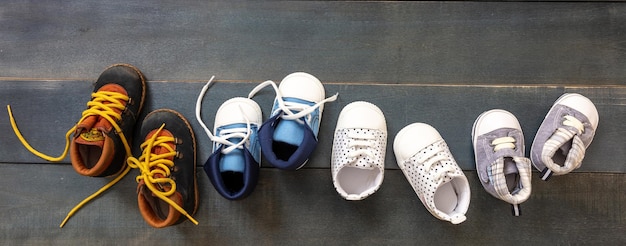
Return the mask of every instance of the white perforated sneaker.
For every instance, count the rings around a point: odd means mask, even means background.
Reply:
[[[361,200],[376,192],[382,183],[384,175],[384,163],[386,150],[387,134],[386,120],[381,110],[376,106],[367,102],[358,101],[346,105],[340,113],[335,131],[332,152],[331,168],[333,183],[338,193],[347,200]]]
[[[423,123],[414,123],[405,127],[396,135],[393,147],[397,163],[421,201],[431,214],[441,220],[448,221],[454,224],[459,224],[466,220],[465,214],[468,210],[470,199],[470,190],[467,178],[452,156],[446,143],[435,128]]]

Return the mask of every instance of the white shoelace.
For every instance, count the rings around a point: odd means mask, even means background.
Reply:
[[[377,138],[374,136],[363,134],[349,133],[347,137],[352,140],[348,146],[350,148],[354,148],[354,149],[349,156],[351,158],[357,158],[362,155],[368,157],[369,162],[373,162],[374,154],[371,149],[375,146],[373,141]]]
[[[502,138],[498,138],[494,139],[491,143],[491,146],[494,146],[493,150],[496,152],[502,149],[513,149],[515,148],[515,144],[514,144],[516,140],[512,137],[500,137]]]
[[[283,114],[281,117],[286,120],[298,120],[298,122],[303,123],[298,119],[305,117],[307,123],[310,123],[311,117],[311,113],[327,102],[331,102],[337,100],[338,93],[315,104],[311,106],[310,105],[294,102],[286,102],[283,100],[283,96],[275,82],[269,80],[262,83],[257,86],[249,93],[248,98],[252,98],[257,92],[266,87],[271,85],[276,93],[276,100],[278,103],[278,110],[282,110]],[[273,116],[276,112],[272,112]]]
[[[429,154],[425,155],[421,158],[417,160],[420,163],[424,163],[424,168],[426,172],[430,172],[431,168],[436,164],[450,159],[444,155],[438,153],[444,152],[444,149],[438,146],[433,146],[433,147]],[[434,176],[437,184],[441,183],[447,174],[456,172],[456,168],[450,165],[442,165],[442,168],[435,173]]]
[[[223,154],[227,154],[231,152],[235,149],[243,149],[243,145],[246,143],[250,136],[251,132],[251,126],[249,120],[243,112],[243,110],[240,106],[239,108],[246,121],[246,128],[237,128],[225,129],[220,132],[221,136],[214,136],[203,121],[202,122],[201,113],[202,101],[206,92],[211,84],[215,77],[213,75],[207,83],[202,89],[197,99],[195,111],[197,121],[202,127],[209,138],[216,144],[221,144],[228,147],[224,148],[222,151]],[[240,142],[234,143],[228,140],[236,138],[241,138]]]
[[[583,123],[578,120],[577,118],[567,115],[564,117],[563,125],[570,126],[575,128],[578,130],[578,134],[582,134],[584,131],[584,127]]]

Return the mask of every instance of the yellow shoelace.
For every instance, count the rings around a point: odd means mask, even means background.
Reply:
[[[97,115],[102,117],[112,124],[112,125],[120,136],[128,155],[130,155],[131,151],[125,136],[123,134],[121,128],[114,122],[121,119],[121,115],[113,110],[115,109],[124,110],[125,106],[123,102],[129,101],[129,97],[120,93],[106,91],[92,92],[92,100],[87,103],[88,109],[83,111],[81,119],[77,122],[82,122],[86,117]],[[70,136],[76,129],[76,125],[69,130],[66,134],[66,142],[64,152],[58,157],[53,157],[42,153],[34,149],[25,139],[18,128],[11,109],[10,105],[6,105],[10,119],[11,125],[16,135],[23,145],[33,154],[45,160],[52,162],[58,162],[64,159],[67,155],[70,143]],[[106,104],[103,102],[109,102]]]
[[[174,167],[174,162],[169,159],[175,157],[179,154],[168,144],[177,142],[174,137],[158,136],[165,125],[164,123],[151,137],[141,144],[142,154],[139,159],[133,157],[129,157],[127,162],[129,167],[140,169],[140,174],[135,178],[138,183],[143,180],[146,186],[159,198],[167,203],[179,212],[184,215],[197,226],[198,222],[182,208],[168,197],[176,192],[176,182],[170,177],[172,168]],[[153,147],[159,147],[167,149],[167,153],[159,154],[153,154]],[[164,191],[163,186],[169,184],[170,190]]]
[[[126,151],[126,156],[130,158],[131,150],[126,138],[118,124],[114,121],[121,119],[121,115],[113,109],[124,110],[125,108],[124,102],[128,101],[129,97],[120,93],[107,91],[99,91],[92,93],[92,100],[87,103],[88,109],[82,112],[82,116],[77,125],[88,117],[96,115],[105,118],[114,128],[119,135]],[[6,105],[10,119],[11,125],[16,135],[22,144],[33,154],[47,161],[56,162],[62,161],[67,155],[69,148],[71,134],[76,130],[77,126],[72,127],[65,135],[66,141],[65,148],[62,154],[56,158],[42,153],[34,149],[25,139],[18,128],[11,109],[10,105]],[[62,228],[70,217],[86,204],[117,183],[130,171],[130,167],[127,166],[121,174],[97,191],[83,200],[71,210],[60,225]]]

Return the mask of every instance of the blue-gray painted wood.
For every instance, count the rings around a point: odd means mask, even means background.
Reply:
[[[400,2],[292,1],[288,2],[176,1],[29,1],[3,0],[0,11],[0,131],[0,245],[75,245],[114,244],[306,245],[525,244],[596,244],[626,245],[625,179],[626,170],[623,131],[626,91],[626,4],[616,2]],[[199,165],[209,156],[210,144],[194,119],[195,95],[212,74],[219,79],[206,96],[202,114],[210,127],[221,102],[235,96],[244,96],[258,83],[269,79],[277,81],[293,71],[307,71],[323,80],[328,95],[339,92],[339,100],[326,105],[318,148],[305,168],[294,172],[279,171],[264,164],[257,190],[245,200],[232,202],[219,197],[199,167],[198,174],[201,197],[197,227],[188,222],[158,231],[146,225],[137,211],[134,172],[76,214],[62,230],[57,227],[70,208],[110,180],[78,176],[65,160],[59,165],[47,163],[30,154],[18,143],[9,126],[4,106],[11,103],[20,128],[34,147],[52,155],[62,151],[63,135],[77,121],[89,98],[92,83],[107,65],[120,62],[132,63],[141,69],[150,81],[145,111],[166,107],[180,111],[188,117],[199,138]],[[547,109],[563,92],[579,92],[593,99],[600,112],[600,127],[580,170],[543,183],[534,171],[532,197],[522,205],[522,218],[510,217],[509,206],[487,194],[479,184],[474,168],[470,138],[471,124],[482,111],[500,107],[516,114],[524,130],[527,149]],[[429,123],[439,130],[468,177],[472,195],[467,221],[457,227],[433,218],[421,204],[396,166],[391,145],[394,136],[403,126],[417,121]],[[363,201],[345,202],[334,190],[329,169],[332,135],[340,109],[354,100],[367,100],[380,106],[387,118],[389,133],[385,179],[380,191]],[[268,88],[255,97],[267,117],[274,94]]]
[[[242,80],[279,79],[292,71],[308,71],[319,76],[324,81],[389,83],[538,84],[625,84],[626,78],[626,5],[619,3],[585,3],[575,2],[553,3],[451,2],[393,2],[297,1],[293,2],[235,1],[126,1],[122,0],[48,1],[44,3],[15,0],[4,0],[2,6],[0,32],[0,77],[68,78],[90,78],[108,64],[120,62],[131,63],[145,69],[152,69],[151,78],[155,80],[204,80],[215,74],[225,79]]]
[[[437,220],[423,206],[400,170],[386,170],[384,183],[378,192],[362,201],[345,201],[334,190],[329,169],[308,169],[291,172],[262,168],[259,185],[251,196],[242,201],[228,201],[217,194],[206,177],[198,172],[201,199],[198,212],[193,217],[199,221],[198,227],[187,221],[177,226],[163,229],[153,229],[144,222],[137,208],[136,184],[133,171],[117,185],[79,211],[62,229],[57,228],[68,211],[82,199],[105,184],[109,179],[78,176],[70,166],[46,165],[0,164],[4,184],[16,184],[0,186],[0,216],[4,219],[0,226],[0,241],[10,244],[45,245],[87,244],[108,245],[113,244],[136,245],[195,245],[199,244],[222,245],[359,245],[470,244],[474,245],[563,244],[601,244],[618,245],[626,243],[626,213],[622,204],[626,203],[626,175],[578,173],[553,178],[548,182],[541,181],[536,174],[533,180],[533,192],[529,200],[522,204],[522,217],[512,217],[509,205],[492,197],[482,189],[475,172],[465,172],[470,182],[472,196],[466,222],[456,225]]]

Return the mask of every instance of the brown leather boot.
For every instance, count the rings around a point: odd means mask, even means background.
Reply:
[[[88,109],[84,111],[82,119],[77,123],[70,146],[70,158],[73,167],[80,175],[102,177],[120,173],[125,167],[127,157],[131,156],[130,142],[135,124],[143,104],[146,92],[146,85],[144,77],[138,69],[128,64],[116,64],[107,68],[100,76],[95,84],[91,101],[87,102]]]
[[[140,173],[137,179],[139,183],[137,188],[139,209],[143,217],[149,225],[158,228],[162,228],[180,223],[187,218],[197,225],[197,222],[191,216],[196,212],[198,205],[198,194],[196,176],[196,145],[194,133],[188,121],[178,112],[167,109],[160,109],[149,113],[143,121],[140,134],[144,141],[141,145],[141,153],[139,158],[130,157],[128,161],[130,167],[139,169]]]

